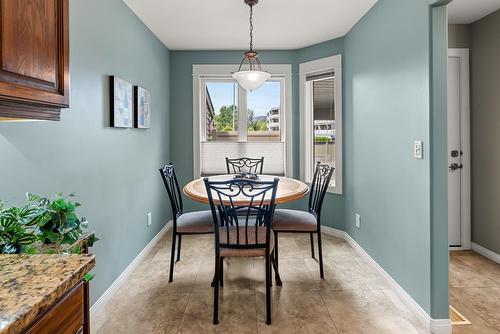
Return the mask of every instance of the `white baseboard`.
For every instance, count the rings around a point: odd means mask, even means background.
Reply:
[[[391,289],[410,310],[422,323],[428,327],[433,334],[452,334],[452,327],[450,319],[432,319],[428,313],[394,280],[358,243],[346,232],[326,226],[322,226],[321,229],[325,234],[344,239],[357,253],[371,264],[385,279]]]
[[[431,319],[430,325],[430,329],[431,333],[436,334],[451,334],[452,332],[452,327],[451,320],[449,319]]]
[[[333,236],[339,238],[346,240],[345,239],[346,232],[327,226],[322,225],[321,228],[321,232],[327,235]]]
[[[477,253],[495,262],[500,264],[500,254],[498,254],[494,252],[475,243],[472,243],[472,250]]]
[[[103,308],[112,297],[119,289],[123,283],[127,278],[133,271],[144,259],[152,249],[158,242],[168,231],[172,225],[172,221],[169,221],[160,231],[144,248],[125,269],[117,278],[107,289],[91,307],[90,311],[91,313],[91,319],[97,314],[101,312]]]

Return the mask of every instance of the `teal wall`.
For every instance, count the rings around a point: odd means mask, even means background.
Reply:
[[[184,184],[192,179],[192,64],[237,64],[242,56],[242,51],[168,51],[120,0],[71,0],[71,42],[72,108],[64,111],[60,123],[0,123],[0,149],[2,153],[0,198],[14,204],[20,202],[25,191],[47,194],[76,191],[84,206],[81,211],[101,239],[93,250],[97,256],[96,277],[92,284],[92,301],[102,294],[170,217],[166,195],[156,169],[168,160],[177,164],[180,183]],[[445,16],[441,10],[431,11],[430,0],[380,0],[345,37],[297,50],[260,52],[264,64],[291,64],[293,72],[293,137],[299,139],[299,95],[298,72],[300,63],[337,54],[343,54],[344,80],[344,195],[329,194],[325,201],[323,223],[348,232],[433,318],[447,318],[447,246],[446,192],[441,151],[446,144],[445,102],[443,87],[445,69],[442,47],[446,47]],[[149,89],[153,97],[153,117],[151,130],[111,129],[107,125],[108,102],[106,77],[115,74]],[[424,160],[413,159],[412,148],[414,140],[424,140]],[[299,141],[294,140],[294,176],[299,177]],[[185,200],[187,211],[207,207]],[[150,210],[153,214],[153,227],[146,228],[146,214]],[[354,213],[361,214],[361,230],[354,226]],[[305,209],[305,199],[289,206]]]
[[[431,317],[435,319],[449,318],[448,297],[448,193],[448,162],[447,157],[448,153],[447,142],[447,78],[448,44],[447,10],[446,5],[452,0],[441,0],[431,11],[432,33],[432,62],[430,70],[431,76],[431,109],[430,120],[431,152],[430,156],[431,162],[431,294]]]
[[[346,230],[406,291],[426,312],[431,313],[431,236],[430,207],[430,154],[424,149],[424,160],[418,160],[413,157],[413,141],[422,139],[425,148],[430,146],[430,51],[430,1],[396,0],[380,0],[347,35],[344,42],[345,56],[345,110],[344,127],[345,141],[345,204]],[[361,214],[361,229],[355,227],[355,213]],[[447,272],[447,263],[441,270]],[[447,240],[439,240],[445,244]]]
[[[380,0],[345,37],[329,41],[298,50],[262,52],[263,63],[291,63],[293,71],[293,97],[294,169],[295,177],[299,176],[299,86],[298,75],[300,63],[343,53],[344,83],[344,148],[344,195],[327,194],[322,220],[326,225],[347,231],[410,295],[427,312],[434,318],[448,318],[447,271],[447,225],[446,212],[447,184],[443,179],[443,160],[438,156],[446,143],[446,125],[442,118],[446,108],[446,101],[440,100],[447,83],[440,78],[447,72],[440,56],[446,47],[446,35],[440,28],[446,25],[446,16],[436,14],[433,21],[431,5],[434,1]],[[180,172],[182,183],[188,182],[192,177],[192,128],[177,127],[175,124],[192,124],[192,64],[238,63],[242,51],[171,51],[171,65],[172,84],[171,89],[171,127],[172,139],[171,154],[173,161],[182,166],[190,166]],[[424,160],[418,160],[413,157],[413,143],[416,139],[424,141]],[[361,229],[355,227],[354,216],[358,212],[361,216]],[[306,208],[304,199],[289,206],[297,208]],[[188,210],[205,208],[188,203]],[[431,142],[432,135],[437,136],[436,143]],[[440,180],[432,183],[431,176]],[[435,58],[432,53],[433,49],[438,53]]]
[[[184,167],[177,169],[179,182],[183,185],[193,179],[193,148],[192,117],[193,113],[192,70],[192,64],[238,64],[241,60],[244,51],[171,51],[170,71],[172,80],[170,105],[171,113],[171,138],[176,138],[171,143],[171,158],[176,165]],[[343,38],[330,41],[315,46],[299,50],[273,51],[260,51],[260,57],[264,64],[292,64],[293,106],[293,128],[294,146],[293,150],[294,176],[298,178],[300,174],[299,127],[299,84],[298,79],[299,63],[305,61],[342,53],[343,47]],[[344,218],[344,207],[342,197],[338,195],[329,195],[325,200],[323,216],[323,224],[343,230]],[[187,211],[206,209],[207,207],[184,198],[184,203]],[[306,199],[285,205],[288,207],[305,209],[307,204]],[[184,123],[188,126],[177,126]]]
[[[79,212],[89,220],[91,226],[101,240],[93,248],[97,261],[91,291],[92,303],[101,295],[161,228],[169,218],[165,193],[157,170],[169,157],[169,51],[131,12],[121,0],[71,0],[70,4],[71,58],[71,109],[62,111],[62,121],[56,122],[0,123],[1,181],[0,198],[12,204],[21,202],[26,191],[49,195],[59,192],[76,192],[83,206]],[[108,89],[107,78],[108,74],[116,74],[132,83],[140,84],[151,91],[152,97],[152,126],[150,130],[122,129],[108,128]],[[153,223],[148,229],[146,222],[147,211],[152,211]]]

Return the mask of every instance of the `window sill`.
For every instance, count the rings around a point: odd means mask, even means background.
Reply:
[[[200,140],[201,143],[280,143],[284,144],[287,142],[283,140],[277,141],[266,141],[264,140],[260,141],[254,140],[248,141],[216,141],[204,140]]]

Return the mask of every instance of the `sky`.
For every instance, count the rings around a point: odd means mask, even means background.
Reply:
[[[257,90],[252,92],[248,92],[247,100],[248,108],[254,110],[254,116],[265,116],[269,110],[275,107],[280,107],[280,82],[267,81],[262,87]],[[228,82],[209,82],[207,85],[216,114],[217,114],[222,106],[228,106],[233,104],[233,93],[234,83]],[[237,101],[237,90],[235,90],[235,98]]]

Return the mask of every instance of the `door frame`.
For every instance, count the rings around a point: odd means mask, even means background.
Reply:
[[[460,59],[460,97],[461,147],[463,152],[462,159],[463,168],[461,173],[461,247],[449,247],[450,250],[471,250],[471,158],[470,135],[470,77],[469,48],[448,48],[448,58],[452,57]]]

